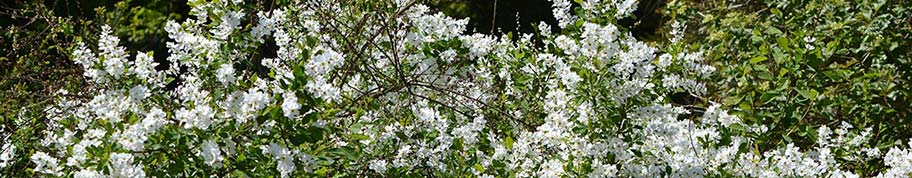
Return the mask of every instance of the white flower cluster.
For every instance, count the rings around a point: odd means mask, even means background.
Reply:
[[[125,149],[133,151],[143,151],[145,141],[148,140],[148,135],[155,132],[160,128],[171,122],[166,119],[166,113],[158,108],[152,108],[145,116],[142,120],[129,126],[126,130],[122,132],[114,133],[115,137],[118,141]]]
[[[423,5],[404,2],[371,2],[360,5],[324,2],[299,2],[267,12],[253,12],[238,1],[191,1],[193,19],[167,23],[169,69],[157,70],[150,53],[137,53],[134,62],[106,26],[103,30],[97,54],[79,42],[71,57],[85,68],[86,76],[100,85],[80,91],[92,95],[87,101],[63,97],[45,111],[49,120],[40,148],[29,156],[36,174],[82,177],[229,176],[323,177],[332,175],[378,176],[515,177],[859,177],[844,162],[882,159],[889,169],[879,175],[885,177],[903,177],[912,172],[911,152],[898,146],[881,155],[882,149],[870,145],[871,129],[855,129],[846,123],[834,132],[825,126],[818,129],[817,143],[810,149],[792,144],[760,151],[753,136],[765,131],[767,126],[749,126],[724,109],[730,107],[710,102],[703,111],[670,103],[668,95],[681,89],[699,98],[709,92],[703,83],[716,69],[703,63],[702,52],[663,49],[641,41],[611,22],[628,16],[637,6],[634,0],[585,0],[582,14],[571,14],[572,1],[554,0],[554,13],[564,31],[552,35],[549,30],[541,31],[546,48],[533,45],[530,34],[522,34],[517,40],[480,34],[464,34],[467,20],[450,18]],[[16,157],[16,147],[4,139],[0,160],[0,169]],[[276,57],[255,54],[256,48],[274,41]],[[245,14],[257,14],[255,24],[240,26]],[[356,23],[377,21],[376,17],[390,18],[380,23]]]
[[[218,144],[217,144],[212,140],[205,140],[200,146],[200,150],[198,153],[199,156],[202,157],[206,164],[215,168],[222,168],[222,162],[225,158],[221,154],[220,148]]]
[[[451,39],[460,35],[468,22],[468,19],[464,19],[456,20],[445,15],[441,12],[431,15],[425,15],[429,10],[427,6],[420,6],[410,10],[411,12],[407,14],[409,18],[415,22],[413,24],[417,29],[417,33],[409,33],[409,40],[411,45],[420,45],[423,43],[432,43],[439,39]]]
[[[296,169],[295,161],[295,157],[296,151],[289,150],[289,149],[283,146],[273,143],[268,146],[264,146],[263,151],[265,153],[267,153],[272,156],[275,161],[276,161],[277,165],[276,169],[280,172],[282,178],[289,177],[292,172]]]
[[[52,157],[44,152],[37,152],[31,156],[31,160],[35,165],[34,171],[42,173],[57,176],[63,176],[62,168],[58,163],[58,159]]]
[[[2,140],[0,140],[0,169],[2,169],[12,165],[14,160],[16,156],[16,147],[10,138],[13,135],[0,135],[1,138],[2,136]],[[6,128],[4,127],[0,127],[0,129]]]
[[[110,172],[109,176],[117,178],[142,178],[146,177],[145,173],[143,169],[142,165],[138,165],[134,163],[134,157],[132,154],[124,153],[113,153],[109,156],[110,162]]]
[[[572,2],[569,0],[553,0],[552,10],[554,17],[558,20],[558,24],[561,28],[565,28],[569,25],[570,25],[576,21],[576,17],[571,13]]]
[[[884,163],[891,168],[876,177],[880,178],[885,177],[904,177],[909,176],[912,172],[912,151],[907,149],[891,148],[884,157]],[[912,141],[908,144],[912,147]]]
[[[110,27],[105,25],[102,30],[98,45],[100,53],[97,56],[92,50],[87,48],[83,42],[77,42],[76,47],[72,54],[73,60],[82,66],[84,71],[84,76],[88,77],[93,81],[97,83],[105,83],[111,81],[111,78],[118,80],[124,75],[132,73],[139,78],[147,81],[152,84],[163,85],[163,74],[155,72],[155,68],[158,64],[152,60],[151,54],[147,53],[138,53],[134,61],[127,61],[130,55],[126,53],[125,48],[118,45],[120,39],[111,35],[112,31]]]
[[[332,85],[328,75],[329,75],[331,71],[337,67],[342,65],[345,59],[343,55],[329,48],[321,47],[317,47],[316,50],[318,54],[312,57],[312,58],[306,65],[306,71],[308,75],[314,78],[313,82],[307,84],[308,90],[316,96],[322,98],[329,100],[336,101],[340,100],[340,92],[338,87]]]
[[[171,122],[167,117],[167,113],[155,104],[150,104],[150,98],[165,86],[165,73],[154,68],[158,65],[152,58],[151,53],[137,53],[135,61],[126,60],[130,55],[126,53],[125,48],[118,45],[120,39],[111,35],[111,28],[104,25],[99,42],[99,54],[95,54],[82,43],[78,43],[72,55],[75,60],[84,67],[86,77],[103,86],[96,90],[86,90],[96,94],[87,102],[74,101],[63,98],[57,101],[58,105],[45,110],[51,122],[47,123],[49,130],[45,131],[45,138],[40,142],[49,150],[38,151],[30,156],[31,161],[37,166],[33,169],[37,172],[57,176],[71,175],[77,177],[145,177],[144,167],[135,161],[133,152],[145,152],[145,144],[152,134]],[[117,146],[119,151],[100,154],[97,150]],[[5,159],[6,151],[0,157]],[[16,148],[10,145],[11,151]],[[62,95],[68,91],[60,91]],[[111,165],[105,167],[98,165]],[[103,172],[97,171],[103,168]]]
[[[99,47],[101,62],[107,75],[113,77],[115,80],[120,78],[125,71],[126,60],[129,56],[125,51],[124,47],[119,46],[119,38],[111,36],[112,32],[110,26],[102,26],[102,31],[101,35],[99,39]]]

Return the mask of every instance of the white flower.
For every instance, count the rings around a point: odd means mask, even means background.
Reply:
[[[552,159],[548,161],[541,165],[541,169],[538,173],[538,177],[547,178],[558,178],[562,176],[564,172],[563,164],[560,160],[556,159]]]
[[[544,61],[548,65],[549,65],[555,69],[555,73],[560,77],[562,83],[569,88],[575,88],[578,82],[582,81],[582,78],[578,76],[575,72],[573,72],[569,66],[565,63],[563,58],[557,57],[551,54],[539,54],[539,58]]]
[[[90,169],[82,169],[74,174],[73,176],[76,178],[101,178],[106,177],[104,174],[94,170]]]
[[[551,34],[551,26],[545,22],[543,21],[542,21],[538,23],[538,29],[540,34],[546,37],[549,37]]]
[[[222,163],[225,158],[221,154],[220,147],[212,140],[205,140],[200,146],[200,151],[196,154],[201,157],[202,157],[206,164],[215,168],[222,168]]]
[[[420,107],[415,114],[421,123],[425,123],[432,127],[425,128],[428,129],[433,129],[439,131],[437,132],[445,133],[449,126],[446,118],[442,118],[439,111],[432,107]]]
[[[140,151],[144,149],[144,142],[147,138],[146,134],[139,124],[133,124],[128,129],[121,133],[116,133],[115,136],[117,140],[125,149],[133,151]]]
[[[419,4],[405,10],[405,0],[393,2],[404,15],[389,21],[390,29],[367,21],[362,28],[340,28],[329,34],[325,27],[344,27],[356,24],[341,17],[335,21],[315,12],[350,12],[348,4],[303,2],[302,6],[277,7],[273,12],[244,12],[243,0],[191,2],[193,18],[180,23],[169,21],[165,27],[172,42],[167,43],[169,69],[157,72],[151,53],[138,53],[133,63],[109,27],[104,26],[97,53],[78,42],[71,56],[94,84],[80,93],[92,96],[90,101],[60,99],[57,106],[46,108],[46,131],[31,159],[39,176],[110,177],[145,177],[146,157],[157,153],[114,153],[98,156],[94,152],[112,145],[120,151],[143,152],[145,142],[174,119],[182,128],[178,134],[211,134],[213,139],[162,145],[171,148],[190,148],[191,156],[174,158],[218,169],[233,166],[228,159],[258,146],[272,160],[260,160],[253,170],[275,163],[276,177],[293,177],[296,169],[312,173],[317,167],[316,157],[300,145],[256,144],[260,138],[283,139],[284,135],[273,133],[289,124],[271,119],[261,122],[253,119],[279,105],[284,116],[293,118],[313,112],[336,111],[357,113],[351,116],[318,119],[309,126],[329,129],[332,125],[350,125],[358,129],[342,129],[326,135],[325,151],[347,146],[358,147],[366,159],[338,161],[330,164],[350,165],[383,175],[391,169],[425,169],[443,174],[468,169],[473,176],[494,177],[472,168],[474,164],[453,164],[453,157],[476,161],[484,168],[503,163],[507,175],[518,177],[701,177],[730,174],[736,177],[859,177],[850,171],[839,170],[848,162],[882,159],[886,169],[880,177],[906,177],[912,173],[912,152],[899,146],[884,153],[868,144],[874,130],[857,130],[847,123],[834,132],[826,127],[819,127],[817,144],[803,150],[791,144],[762,153],[749,148],[759,141],[730,132],[741,120],[713,101],[699,119],[678,119],[691,111],[668,103],[668,91],[683,91],[699,97],[706,93],[705,83],[717,69],[707,64],[701,52],[688,52],[666,45],[636,40],[627,29],[616,26],[617,18],[629,17],[638,5],[636,0],[578,0],[581,10],[574,9],[574,0],[553,0],[553,12],[562,31],[552,34],[549,24],[538,23],[544,47],[531,40],[533,34],[523,34],[518,40],[481,34],[463,34],[467,20],[452,18]],[[264,57],[259,64],[248,64],[251,55],[259,55],[255,47],[266,44],[264,36],[273,38],[277,47],[274,57]],[[5,139],[0,151],[0,168],[15,162],[16,147]],[[298,89],[318,98],[312,111],[303,111]],[[483,116],[506,114],[531,123],[498,120],[491,129]],[[671,42],[680,43],[687,27],[676,21],[671,26]],[[165,75],[183,81],[173,92],[161,92]],[[253,86],[237,83],[264,74],[252,65],[261,65],[275,76],[257,79]],[[352,98],[369,98],[363,104],[355,100],[353,109],[341,101],[343,97]],[[349,36],[381,34],[367,41],[348,41]],[[292,67],[302,67],[306,76],[296,83]],[[748,134],[766,132],[768,125],[751,125]],[[250,134],[230,135],[221,144],[214,141],[228,131]],[[245,14],[257,14],[248,26],[241,26]],[[805,47],[813,51],[816,38],[805,37]],[[54,156],[66,158],[65,166]],[[656,59],[659,49],[667,50]],[[231,118],[237,122],[222,125]],[[187,175],[200,175],[192,170]]]
[[[155,67],[159,64],[154,61],[151,53],[145,53],[141,52],[137,53],[135,61],[133,61],[130,70],[131,72],[141,79],[151,80],[153,76],[149,76],[156,73]]]
[[[598,178],[615,177],[618,171],[615,165],[607,164],[603,164],[600,159],[596,159],[594,160],[593,160],[591,165],[593,170],[592,172],[588,174],[588,177],[593,178]]]
[[[142,128],[147,132],[151,132],[158,129],[167,124],[171,122],[167,120],[167,116],[164,111],[157,107],[153,107],[146,115],[144,119],[140,122],[143,126]]]
[[[811,51],[816,49],[814,43],[816,42],[816,38],[811,36],[807,36],[802,39],[805,41],[805,46],[806,50]]]
[[[91,146],[96,146],[92,144],[98,143],[99,142],[95,142],[84,140],[77,143],[79,144],[74,145],[71,152],[72,156],[69,158],[67,158],[67,162],[66,165],[71,166],[79,166],[83,164],[86,160],[87,158],[87,152],[86,147]]]
[[[111,35],[112,32],[110,26],[104,25],[102,28],[102,32],[99,41],[99,51],[100,49],[104,67],[105,65],[104,71],[116,79],[119,79],[125,70],[125,62],[129,55],[125,53],[125,48],[118,45],[120,39],[116,37]]]
[[[177,120],[182,121],[184,128],[198,128],[203,130],[208,129],[213,122],[212,118],[214,117],[215,111],[207,104],[198,105],[191,110],[187,110],[186,108],[182,108],[175,112]]]
[[[151,95],[148,88],[142,85],[136,85],[129,90],[130,96],[131,99],[136,102],[140,102],[141,101],[147,97],[151,96]]]
[[[159,107],[153,107],[142,120],[127,127],[127,129],[122,132],[115,133],[114,136],[117,140],[125,149],[133,151],[140,151],[144,150],[144,143],[148,138],[148,134],[153,133],[166,124],[171,123],[165,118],[166,114]],[[99,138],[104,135],[104,131],[100,130],[94,132],[90,130],[90,137]],[[81,164],[84,158],[81,160],[68,160],[68,165],[73,164]],[[83,152],[85,151],[85,147],[82,142],[76,146],[83,146],[81,147],[74,147],[74,151],[78,149]],[[87,140],[83,140],[84,143]],[[79,161],[77,162],[71,162],[73,161]]]
[[[599,24],[591,23],[583,23],[583,30],[582,30],[580,43],[578,47],[576,46],[575,42],[566,44],[561,48],[566,50],[569,48],[572,50],[578,50],[580,54],[587,57],[600,58],[610,58],[620,51],[618,42],[618,36],[621,34],[616,26],[612,24],[607,24],[603,26]],[[563,41],[574,42],[568,39]],[[557,42],[560,47],[562,42]],[[635,54],[630,56],[636,56]]]
[[[221,21],[217,29],[211,29],[214,36],[220,39],[227,39],[230,34],[236,29],[240,23],[241,20],[246,14],[238,11],[229,11],[222,14],[220,19]]]
[[[386,172],[388,163],[387,162],[386,160],[372,160],[371,162],[370,160],[369,167],[370,169],[375,171],[378,173],[383,174]]]
[[[344,61],[344,55],[341,54],[330,48],[320,46],[314,51],[319,51],[306,65],[305,69],[308,75],[315,78],[322,78],[326,75],[332,70],[338,66],[342,65]]]
[[[325,99],[328,101],[337,101],[341,99],[340,90],[339,88],[332,85],[324,78],[317,78],[313,81],[309,82],[306,86],[309,92],[313,94],[314,96]]]
[[[492,50],[495,46],[496,39],[492,37],[486,35],[480,34],[474,34],[470,36],[459,36],[460,40],[463,41],[463,46],[469,48],[469,52],[470,56],[474,58],[478,58],[484,56]]]
[[[672,23],[672,30],[669,32],[671,36],[672,34],[672,39],[669,40],[673,43],[675,43],[680,41],[683,39],[684,31],[686,27],[679,21],[677,21],[677,20]]]
[[[457,54],[455,50],[451,49],[448,49],[440,53],[440,59],[447,62],[452,62],[456,61]]]
[[[474,145],[478,141],[477,136],[480,131],[484,129],[486,121],[483,117],[484,116],[480,116],[475,118],[473,122],[453,129],[452,133],[453,135],[463,139],[466,145]]]
[[[892,147],[883,158],[885,165],[889,167],[888,169],[877,176],[879,178],[907,177],[910,174],[912,174],[912,153],[908,150]]]
[[[418,29],[417,33],[413,33],[409,34],[412,39],[408,41],[414,45],[418,46],[425,42],[433,42],[437,39],[450,39],[459,36],[465,30],[465,26],[468,22],[468,19],[463,19],[457,20],[447,16],[440,12],[433,15],[425,15],[423,10],[415,10],[414,13],[408,14],[412,20],[412,25]]]
[[[312,123],[312,126],[320,128],[325,128],[325,126],[327,122],[328,121],[324,120],[320,119],[322,120],[317,120]]]
[[[271,99],[263,92],[255,88],[250,88],[247,92],[243,93],[240,104],[241,104],[240,110],[242,117],[238,118],[243,121],[253,118],[255,116],[256,112],[264,108],[267,104],[271,102]]]
[[[276,10],[271,12],[261,12],[263,11],[257,13],[257,17],[259,18],[258,23],[255,27],[253,27],[251,31],[251,35],[258,41],[262,43],[264,40],[262,37],[266,35],[269,35],[275,30],[277,23],[281,23],[282,16],[284,16],[284,11],[280,10]]]
[[[92,50],[87,48],[83,42],[80,41],[76,43],[76,47],[73,52],[72,56],[75,63],[82,65],[85,72],[84,75],[93,79],[97,77],[103,77],[98,75],[93,71],[91,71],[98,61],[98,59],[95,54]]]
[[[727,127],[732,124],[740,123],[740,118],[736,117],[738,116],[729,115],[727,111],[720,109],[721,105],[714,102],[709,108],[707,108],[702,119],[704,123],[715,124],[720,124],[724,127]]]
[[[872,158],[876,158],[880,157],[881,154],[880,149],[876,148],[863,148],[861,151],[865,153],[865,155]]]
[[[637,9],[637,0],[618,0],[614,1],[617,8],[617,12],[614,17],[621,18],[626,17],[630,15],[633,11]]]
[[[282,178],[286,177],[289,177],[292,172],[296,169],[296,167],[294,163],[294,159],[291,157],[286,157],[277,160],[277,169],[280,173]]]
[[[294,92],[285,92],[283,95],[283,99],[282,108],[284,115],[289,118],[293,118],[299,114],[298,110],[302,107],[301,106],[298,102],[298,98],[296,96]]]
[[[553,6],[552,12],[556,20],[557,19],[558,20],[558,24],[561,28],[565,28],[576,21],[576,17],[572,15],[571,9],[572,5],[572,2],[568,0],[552,0],[553,3],[552,8]]]
[[[4,139],[3,145],[1,146],[0,147],[0,168],[4,168],[13,164],[14,163],[13,161],[16,155],[16,146],[8,139]]]
[[[58,166],[58,159],[55,158],[41,151],[38,151],[30,157],[31,161],[35,164],[34,170],[39,173],[50,174],[56,176],[62,176],[64,172],[61,172],[63,168]]]
[[[291,156],[292,152],[285,147],[280,145],[273,143],[267,146],[263,151],[272,155],[276,157],[286,157]]]
[[[664,69],[672,64],[673,57],[669,54],[668,53],[664,53],[658,57],[657,67],[661,70],[665,70]]]
[[[235,69],[233,68],[231,64],[222,64],[218,70],[216,72],[216,76],[219,82],[226,86],[230,86],[229,85],[234,83],[235,81]]]
[[[556,45],[559,49],[563,50],[564,54],[571,55],[577,54],[580,50],[578,45],[577,45],[576,41],[566,36],[562,35],[559,36],[554,39],[555,46]]]
[[[145,178],[145,173],[141,165],[134,165],[134,156],[130,154],[126,153],[111,153],[109,160],[110,160],[109,165],[110,176],[116,178]]]
[[[271,143],[268,147],[264,146],[262,148],[265,153],[272,155],[274,159],[277,163],[276,169],[280,172],[282,178],[287,177],[296,169],[294,162],[294,152],[283,146],[279,145],[275,143]]]

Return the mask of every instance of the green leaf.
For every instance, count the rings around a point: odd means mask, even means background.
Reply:
[[[736,123],[732,124],[728,127],[728,128],[732,130],[743,132],[746,131],[745,127],[740,124]]]
[[[297,80],[301,80],[303,81],[305,77],[304,68],[303,70],[302,65],[294,65],[293,70],[293,74],[296,79]]]
[[[772,8],[771,10],[770,8],[771,13],[772,13],[777,16],[782,17],[782,14],[780,10],[776,8]]]
[[[355,150],[350,147],[346,146],[344,146],[340,148],[335,148],[330,150],[329,153],[333,154],[334,155],[343,157],[350,160],[354,160],[358,159],[358,155],[359,155]]]
[[[820,50],[818,49],[816,50],[815,50],[813,55],[809,55],[808,58],[808,62],[807,60],[809,66],[816,68],[824,65],[823,57]]]
[[[741,108],[743,110],[747,111],[751,111],[752,109],[751,103],[744,101],[739,104],[739,108]]]
[[[480,164],[475,164],[474,167],[477,171],[482,172],[484,172],[484,167]]]
[[[328,173],[328,171],[327,167],[321,167],[321,168],[315,171],[314,173],[321,176],[322,177],[323,175],[324,177],[327,171]]]
[[[505,146],[509,149],[507,150],[511,150],[513,149],[513,145],[514,141],[511,136],[510,138],[509,135],[507,138],[506,136],[505,142]]]
[[[370,139],[370,137],[366,135],[360,134],[352,134],[352,138],[358,140],[366,140]]]
[[[777,28],[773,27],[770,27],[766,29],[765,33],[772,35],[779,35],[783,33],[782,31]]]
[[[774,48],[773,49],[773,56],[777,63],[783,63],[788,60],[788,55],[782,50],[784,49]]]
[[[760,101],[764,104],[766,104],[770,102],[778,96],[779,94],[775,92],[767,92],[763,94],[762,94],[760,98]]]
[[[758,78],[770,81],[775,81],[775,77],[773,77],[773,75],[769,72],[763,71],[758,74]]]
[[[799,89],[795,89],[801,96],[807,99],[809,99],[813,100],[818,94],[818,93],[815,89],[803,90]]]
[[[740,103],[743,99],[745,97],[741,96],[736,96],[738,97],[729,97],[724,100],[724,104],[727,105],[734,105]]]
[[[245,156],[247,155],[242,152],[239,152],[239,156],[237,157],[236,161],[241,162],[246,161],[247,157]]]
[[[789,50],[789,40],[786,38],[781,36],[776,39],[776,40],[779,47],[785,50]]]
[[[755,57],[751,59],[750,58],[750,63],[753,64],[764,61],[768,60],[768,58],[764,56],[759,56]]]
[[[832,80],[836,81],[840,81],[843,77],[840,73],[833,70],[826,70],[828,71],[823,71],[824,74]]]

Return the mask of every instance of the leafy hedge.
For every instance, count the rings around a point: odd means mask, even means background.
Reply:
[[[811,1],[768,1],[762,2],[714,1],[698,4],[678,1],[671,4],[668,12],[688,25],[697,38],[687,40],[701,45],[700,49],[707,51],[710,61],[720,68],[720,74],[715,85],[719,93],[716,97],[731,106],[739,108],[739,114],[749,122],[773,126],[768,134],[762,135],[763,145],[774,146],[789,142],[810,143],[817,135],[814,128],[821,125],[838,126],[842,121],[858,127],[872,128],[874,136],[869,143],[884,149],[897,144],[897,140],[905,140],[910,138],[909,130],[912,125],[910,103],[910,62],[912,42],[909,35],[912,30],[912,1],[845,1],[815,0]],[[865,167],[866,172],[874,172],[882,165],[881,159],[853,166]]]

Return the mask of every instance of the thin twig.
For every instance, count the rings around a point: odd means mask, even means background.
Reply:
[[[490,34],[494,35],[494,31],[496,27],[496,23],[497,7],[497,0],[494,0],[493,9],[493,13],[492,17],[491,24]]]

